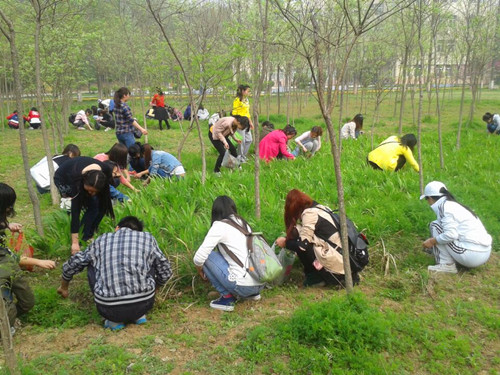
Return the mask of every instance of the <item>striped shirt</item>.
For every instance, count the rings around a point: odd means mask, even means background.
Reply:
[[[62,278],[67,281],[71,280],[75,274],[79,273],[87,266],[92,266],[95,270],[95,276],[96,280],[93,293],[94,293],[95,302],[104,305],[117,305],[134,303],[150,299],[154,296],[156,287],[165,284],[172,275],[171,267],[168,260],[159,248],[155,239],[150,233],[137,231],[126,228],[120,228],[117,232],[100,235],[85,251],[73,255],[62,267]]]
[[[116,134],[121,134],[133,132],[134,128],[133,124],[134,120],[131,110],[127,103],[122,102],[118,109],[115,105],[114,112],[116,124]]]

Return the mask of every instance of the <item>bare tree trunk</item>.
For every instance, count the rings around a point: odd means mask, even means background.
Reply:
[[[15,30],[12,23],[0,8],[0,17],[7,26],[7,29],[0,25],[0,29],[9,42],[11,55],[16,102],[19,114],[24,113],[23,109],[22,94],[22,86],[20,76],[18,54],[15,37]],[[26,181],[30,199],[32,203],[35,223],[37,231],[40,236],[44,235],[39,202],[37,194],[34,189],[30,171],[27,143],[24,126],[22,126],[20,122],[19,131],[21,150]]]
[[[16,355],[14,350],[12,337],[10,327],[8,316],[5,305],[4,299],[0,297],[0,330],[4,352],[5,360],[8,369],[10,374],[15,375],[20,374],[20,372],[17,363]]]
[[[407,46],[405,49],[403,61],[402,78],[403,81],[402,84],[400,99],[401,99],[400,105],[399,120],[398,135],[402,136],[403,130],[403,121],[405,102],[406,98],[407,80],[407,68],[409,56],[409,51]]]
[[[280,86],[281,88],[280,79],[280,66],[278,62],[277,69],[277,110],[278,116],[280,113]]]
[[[37,104],[41,120],[41,128],[45,153],[48,162],[49,176],[50,181],[52,181],[55,172],[53,163],[52,162],[52,154],[50,148],[50,143],[47,130],[47,120],[45,117],[45,110],[42,95],[42,87],[40,67],[40,39],[42,16],[42,11],[39,1],[31,0],[31,4],[35,11],[36,26],[35,33],[35,67],[36,89]],[[52,183],[50,187],[51,200],[53,205],[57,205],[59,202],[59,195],[56,186]]]
[[[200,144],[201,153],[202,161],[202,176],[201,181],[204,185],[206,178],[206,155],[204,142],[202,133],[198,119],[196,115],[197,107],[193,96],[193,92],[187,74],[181,61],[180,60],[172,43],[166,32],[163,24],[160,17],[159,12],[154,9],[151,3],[151,0],[147,0],[147,5],[149,10],[155,21],[158,25],[164,38],[168,45],[170,50],[171,51],[181,70],[184,81],[188,89],[188,94],[190,99],[192,118],[195,122],[197,127]]]
[[[463,117],[463,113],[465,97],[466,80],[467,74],[467,68],[469,60],[470,52],[470,46],[467,47],[467,52],[464,66],[463,67],[462,83],[461,98],[459,113],[459,119],[457,132],[456,147],[458,150],[460,147],[460,142],[461,132]]]
[[[419,163],[419,174],[420,190],[420,194],[423,194],[424,186],[423,177],[421,140],[422,126],[423,97],[423,83],[422,74],[424,70],[423,67],[424,51],[422,39],[423,17],[423,13],[422,4],[424,0],[419,0],[418,15],[418,42],[420,54],[419,58],[421,67],[418,82],[419,96],[417,117],[418,135],[418,143],[417,143]]]

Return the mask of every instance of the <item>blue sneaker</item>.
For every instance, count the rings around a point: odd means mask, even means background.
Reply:
[[[108,328],[112,330],[110,331],[117,331],[122,329],[126,327],[125,326],[123,323],[118,322],[113,322],[106,319],[104,323],[104,328]]]
[[[220,298],[215,300],[211,301],[210,306],[211,308],[224,311],[232,311],[234,310],[234,306],[236,302],[236,298],[232,296],[227,298],[226,298],[222,296]]]
[[[147,321],[146,317],[144,314],[142,317],[138,318],[135,322],[135,324],[140,325],[145,324]]]

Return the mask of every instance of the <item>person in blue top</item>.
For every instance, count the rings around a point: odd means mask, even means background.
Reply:
[[[137,179],[148,173],[150,177],[155,177],[170,178],[175,176],[179,179],[185,177],[185,170],[182,164],[179,160],[169,153],[164,151],[154,150],[152,146],[148,144],[143,144],[145,166],[147,169],[142,172],[136,174]]]
[[[18,111],[14,109],[13,113],[7,116],[8,124],[9,128],[14,129],[19,129],[19,122]]]

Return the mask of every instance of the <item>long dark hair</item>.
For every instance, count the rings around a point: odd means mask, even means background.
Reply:
[[[240,100],[241,102],[243,99],[243,92],[249,88],[251,87],[248,85],[239,85],[237,89],[236,95]]]
[[[323,129],[319,126],[314,126],[310,131],[310,132],[315,134],[319,137],[322,136],[323,132]]]
[[[106,154],[109,158],[109,160],[114,162],[122,169],[126,168],[127,164],[127,159],[128,151],[127,147],[123,144],[119,143],[115,143]]]
[[[362,114],[356,114],[354,118],[352,120],[356,125],[355,130],[358,131],[362,129],[363,127],[363,119],[364,119]]]
[[[94,188],[98,191],[96,195],[99,201],[99,207],[101,211],[105,214],[109,215],[114,220],[114,213],[112,204],[111,199],[109,185],[111,176],[107,176],[103,171],[97,170],[90,170],[82,175],[82,180],[81,191],[84,195],[83,196],[83,207],[88,208],[90,201],[90,197],[86,191],[83,187],[85,184]]]
[[[414,147],[417,143],[417,139],[414,134],[410,134],[412,133],[402,136],[400,140],[400,144],[403,146],[410,148],[411,151],[413,151]]]
[[[443,195],[439,196],[433,196],[429,197],[436,201],[443,197],[446,197],[446,200],[454,202],[460,205],[470,212],[473,216],[477,218],[478,217],[474,211],[467,206],[464,205],[457,201],[453,195],[444,187],[440,187],[442,188],[438,191]]]
[[[6,229],[8,226],[8,222],[7,217],[11,217],[15,215],[14,206],[17,197],[15,192],[13,188],[8,185],[4,183],[0,183],[0,229]]]
[[[313,203],[313,199],[306,194],[296,189],[291,189],[287,195],[285,202],[284,220],[286,229],[287,239],[291,239],[294,238],[293,232],[294,232],[296,224],[305,209],[312,207]]]
[[[129,95],[131,94],[130,90],[126,87],[122,87],[116,91],[114,95],[114,102],[115,108],[120,108],[121,106],[121,100],[125,95]]]
[[[239,219],[246,224],[246,221],[238,215],[237,210],[235,203],[229,196],[224,195],[222,196],[218,196],[214,201],[212,206],[211,217],[211,221],[212,225],[215,221],[218,221],[229,218],[229,216],[233,215]]]
[[[483,115],[482,120],[488,123],[493,119],[493,114],[489,113],[491,112],[487,112]]]
[[[150,166],[152,159],[152,152],[154,149],[151,145],[147,144],[144,144],[142,147],[144,151],[144,159],[146,168],[147,170]]]

